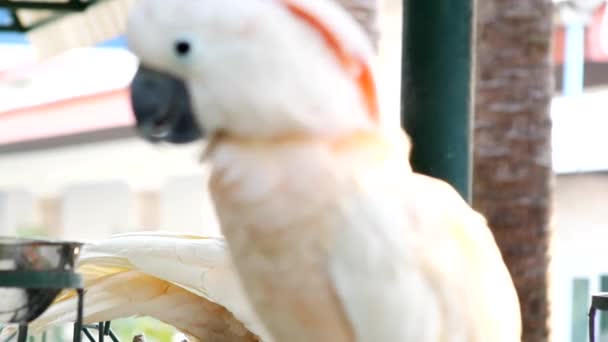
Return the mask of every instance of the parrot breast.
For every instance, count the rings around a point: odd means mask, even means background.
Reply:
[[[354,334],[328,273],[328,257],[337,237],[346,229],[343,206],[351,192],[360,190],[361,179],[377,168],[382,168],[391,154],[387,144],[377,136],[362,133],[331,141],[309,140],[285,140],[274,143],[231,140],[216,142],[209,154],[213,167],[210,188],[220,222],[245,289],[256,311],[277,341],[354,341]]]

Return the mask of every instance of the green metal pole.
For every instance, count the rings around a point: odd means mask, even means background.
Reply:
[[[414,169],[419,172],[442,179],[453,185],[467,201],[471,201],[472,137],[472,101],[473,85],[472,81],[474,29],[474,0],[404,0],[403,13],[402,124],[412,138],[413,146],[411,162]]]

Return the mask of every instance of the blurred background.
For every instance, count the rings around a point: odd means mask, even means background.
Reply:
[[[43,236],[65,239],[92,240],[123,232],[143,230],[163,230],[218,235],[219,229],[205,185],[208,167],[197,162],[201,144],[176,149],[163,145],[151,145],[135,137],[127,87],[137,67],[137,60],[127,51],[124,36],[118,35],[98,45],[71,49],[48,58],[41,58],[32,40],[49,44],[53,36],[28,36],[16,33],[0,33],[0,235]],[[551,210],[541,230],[550,243],[540,255],[551,262],[546,270],[544,264],[529,265],[528,272],[537,272],[547,280],[549,292],[529,305],[538,307],[543,320],[549,319],[547,326],[539,326],[537,336],[523,339],[529,341],[577,342],[586,340],[586,316],[589,294],[608,289],[608,225],[608,152],[608,9],[604,1],[563,1],[555,0],[548,11],[531,13],[550,25],[551,43],[546,63],[553,78],[548,106],[550,154],[550,194],[546,196]],[[402,3],[398,0],[382,0],[379,5],[380,50],[377,62],[387,125],[399,125],[400,107]],[[143,331],[153,340],[170,340],[174,330],[150,320],[130,320],[117,323],[116,330],[124,336],[133,336],[134,332]],[[505,102],[489,111],[508,113],[521,112],[520,103]],[[482,37],[488,8],[479,9],[480,41]],[[532,129],[529,121],[513,122],[513,132]],[[598,332],[608,337],[608,317],[602,317]],[[493,176],[506,177],[516,169],[493,169]],[[8,12],[0,11],[0,24],[12,20]],[[525,97],[534,98],[535,92],[523,89]],[[510,1],[494,0],[504,9]],[[483,76],[479,75],[478,82],[483,89]],[[534,76],[521,70],[524,78]],[[524,214],[523,221],[535,219]]]

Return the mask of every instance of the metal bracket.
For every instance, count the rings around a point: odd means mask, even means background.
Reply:
[[[83,11],[100,0],[70,0],[66,2],[36,1],[22,1],[0,0],[0,10],[4,9],[9,12],[11,20],[7,23],[0,23],[0,32],[26,32],[46,23],[53,21],[71,12],[79,12]],[[17,14],[18,10],[25,10],[56,11],[57,14],[28,25],[27,25],[22,22]]]
[[[588,326],[589,328],[589,342],[595,342],[595,322],[596,310],[604,311],[608,311],[608,293],[599,293],[592,296],[592,301],[588,316],[589,318]]]
[[[0,271],[0,287],[11,287],[29,289],[40,288],[43,283],[45,289],[83,288],[83,282],[80,275],[70,271],[57,270],[45,271],[27,271]]]
[[[106,335],[114,342],[120,342],[118,338],[110,328],[111,322],[107,321],[108,322],[100,322],[97,324],[91,325],[87,325],[83,326],[82,331],[90,342],[99,342],[103,342]],[[94,329],[98,331],[98,337],[97,341],[93,335],[88,329]],[[74,341],[76,341],[76,336],[74,336]]]
[[[73,342],[82,342],[81,333],[84,332],[87,337],[92,341],[95,342],[95,340],[89,338],[90,334],[85,326],[83,326],[83,318],[84,294],[84,290],[81,288],[75,288],[78,297],[77,308],[77,316],[76,321],[74,324]],[[29,333],[27,324],[20,324],[17,335],[17,342],[27,342]],[[104,330],[102,325],[99,342],[103,342],[103,334],[108,335],[112,338],[113,342],[119,342],[117,338],[109,328],[109,322],[107,322],[107,329]],[[45,337],[42,338],[45,340]]]

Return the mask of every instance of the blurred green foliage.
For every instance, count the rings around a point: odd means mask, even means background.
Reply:
[[[18,237],[25,238],[49,238],[49,231],[47,228],[40,226],[22,226],[17,228],[16,234]]]
[[[141,317],[139,318],[131,318],[113,321],[111,325],[112,329],[121,341],[128,341],[130,342],[135,335],[142,334],[146,337],[146,342],[172,342],[174,337],[178,332],[171,326],[154,319],[147,317]]]

